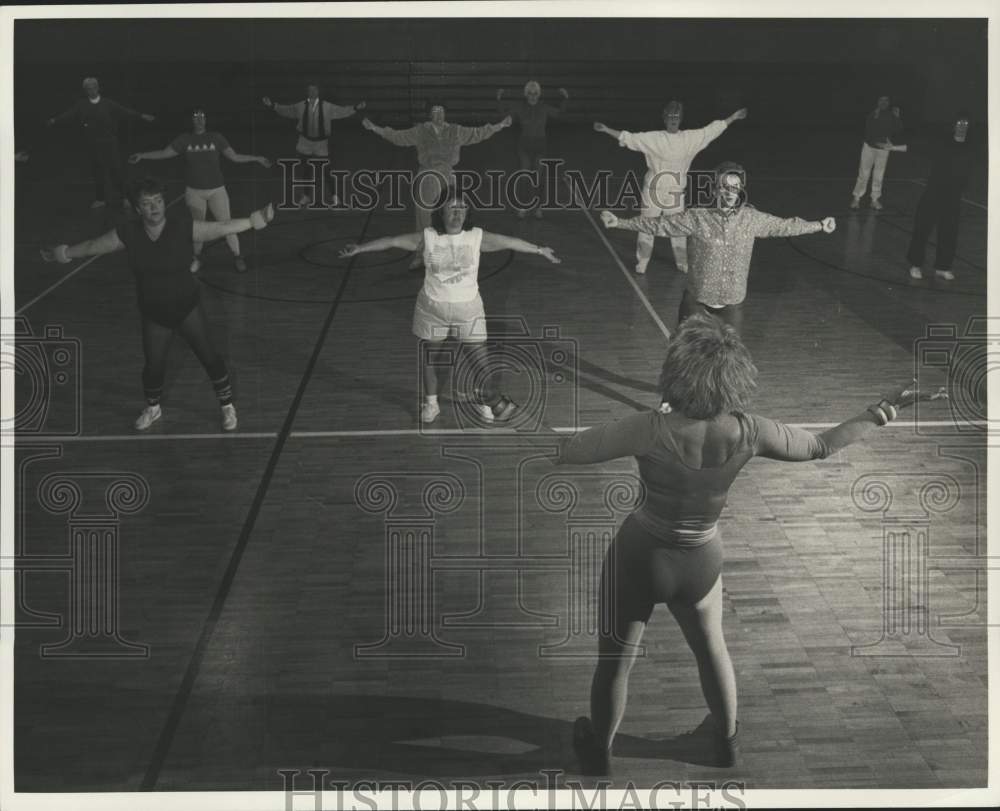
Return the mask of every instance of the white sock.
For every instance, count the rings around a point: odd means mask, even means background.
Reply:
[[[427,395],[425,399],[430,404],[437,405],[438,401],[438,395]]]

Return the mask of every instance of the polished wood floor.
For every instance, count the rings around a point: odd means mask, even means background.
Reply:
[[[110,211],[90,212],[86,178],[29,163],[17,177],[16,305],[36,337],[57,326],[80,358],[73,396],[54,390],[50,422],[79,420],[79,436],[18,443],[18,490],[23,578],[15,661],[15,762],[17,791],[282,790],[281,769],[323,768],[342,779],[538,780],[541,769],[575,770],[569,739],[574,717],[586,713],[595,646],[591,627],[600,549],[627,512],[636,472],[630,459],[591,468],[552,468],[552,435],[537,429],[536,418],[559,428],[587,426],[651,406],[666,337],[649,309],[671,330],[684,283],[661,239],[646,277],[631,276],[633,237],[611,231],[603,242],[585,212],[573,208],[520,222],[509,212],[483,215],[484,227],[552,246],[564,262],[498,252],[483,259],[481,286],[509,392],[530,407],[514,431],[482,430],[449,398],[431,432],[417,424],[419,360],[409,323],[420,277],[408,272],[402,252],[339,260],[344,243],[410,230],[409,213],[282,212],[269,230],[241,237],[251,272],[237,276],[223,244],[210,245],[201,279],[214,337],[230,360],[238,393],[239,433],[222,437],[212,389],[182,341],[173,348],[162,422],[140,437],[130,427],[141,408],[141,353],[131,279],[122,256],[101,257],[52,288],[77,266],[45,265],[35,258],[41,241],[90,237],[106,227]],[[696,730],[706,714],[694,661],[669,613],[658,608],[648,630],[614,757],[615,781],[739,780],[749,789],[982,788],[987,776],[986,432],[953,420],[984,420],[981,386],[987,345],[985,198],[965,204],[954,284],[910,283],[904,257],[920,185],[890,166],[883,213],[847,211],[855,149],[810,172],[808,156],[790,157],[787,168],[752,143],[741,145],[755,205],[776,214],[839,218],[836,234],[757,242],[744,333],[761,373],[755,411],[801,425],[849,418],[898,380],[950,383],[957,398],[921,409],[921,428],[898,424],[824,462],[793,465],[755,460],[736,481],[725,516],[725,628],[739,683],[744,760],[734,771],[710,767]],[[73,630],[74,606],[102,604],[101,558],[72,553],[95,526],[117,555],[114,635]],[[626,170],[637,162],[608,140],[589,134],[563,143],[575,165]],[[244,212],[276,194],[276,177],[248,167],[227,167],[234,212]],[[358,137],[343,152],[400,166],[406,158]],[[468,151],[470,165],[511,164],[510,142]],[[58,496],[60,476],[81,492],[79,505]],[[123,485],[138,494],[131,503],[106,496]],[[940,325],[929,354],[928,327]]]

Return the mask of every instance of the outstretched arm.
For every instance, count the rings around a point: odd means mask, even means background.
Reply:
[[[155,150],[153,151],[134,153],[128,159],[129,164],[135,164],[142,160],[156,160],[167,159],[175,157],[179,154],[172,146],[169,145],[161,150]]]
[[[656,433],[655,421],[657,417],[656,412],[646,412],[629,416],[619,421],[607,423],[581,432],[561,442],[556,464],[589,464],[624,457],[644,455],[650,451],[655,443]]]
[[[947,393],[943,388],[931,393],[920,392],[914,382],[897,388],[864,411],[835,427],[818,434],[760,417],[753,417],[756,426],[755,455],[783,461],[805,461],[825,458],[837,451],[868,436],[876,427],[883,426],[895,418],[899,410],[921,400],[947,399]]]
[[[476,127],[468,127],[460,125],[457,128],[459,145],[463,146],[472,145],[484,141],[511,124],[512,120],[509,115],[500,122],[496,124],[488,124]]]
[[[789,218],[781,218],[762,212],[754,211],[753,229],[756,237],[791,237],[823,231],[830,234],[835,228],[835,220],[831,216],[821,221],[808,221],[797,217]]]
[[[301,102],[289,105],[284,105],[275,103],[268,97],[264,97],[263,100],[264,105],[270,108],[278,115],[287,118],[300,119],[303,111]]]
[[[252,212],[249,217],[218,222],[214,221],[193,221],[192,226],[193,241],[198,242],[206,242],[224,237],[231,234],[238,234],[251,229],[258,230],[264,229],[274,216],[274,209],[272,204],[268,204],[265,208]]]
[[[400,146],[416,146],[418,142],[420,129],[419,126],[414,126],[404,130],[397,130],[390,127],[380,127],[376,125],[367,118],[362,121],[363,126],[391,143]]]
[[[63,112],[56,115],[48,119],[47,124],[50,126],[57,123],[61,123],[76,115],[79,108],[79,103],[74,103],[72,106]]]
[[[140,118],[145,121],[150,122],[156,120],[154,115],[141,113],[118,102],[107,98],[107,102],[117,114],[134,118]]]
[[[335,120],[349,117],[353,115],[358,111],[365,109],[366,105],[366,101],[362,101],[355,106],[347,106],[339,105],[328,102],[324,103],[325,109],[324,111],[328,118]]]
[[[608,135],[617,140],[621,138],[622,131],[613,129],[600,122],[595,122],[593,126],[594,130]]]
[[[72,245],[64,244],[46,247],[41,250],[42,257],[46,262],[56,261],[62,263],[66,263],[78,258],[103,255],[123,250],[125,246],[120,240],[116,230],[112,229],[101,236]]]
[[[256,162],[266,168],[271,167],[271,162],[268,158],[261,156],[249,155],[237,153],[232,147],[227,147],[221,152],[225,157],[231,161],[237,163],[247,163]]]
[[[692,215],[692,209],[677,214],[669,215],[664,214],[657,217],[638,217],[626,219],[621,219],[609,211],[601,211],[601,218],[606,228],[615,228],[646,233],[656,236],[682,236],[691,234],[697,225]]]
[[[349,243],[345,248],[340,251],[340,257],[345,258],[364,253],[375,252],[392,248],[398,248],[409,251],[415,251],[422,245],[423,237],[421,233],[416,232],[401,235],[384,237],[360,244]]]
[[[551,263],[560,263],[561,261],[549,247],[538,246],[518,238],[488,232],[484,232],[481,244],[481,250],[485,252],[508,250],[545,256]]]

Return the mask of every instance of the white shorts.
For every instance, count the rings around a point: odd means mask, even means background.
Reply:
[[[413,319],[413,333],[419,338],[430,341],[439,342],[451,336],[468,343],[484,343],[487,339],[485,314],[481,296],[477,295],[474,299],[462,302],[446,302],[432,299],[422,290],[417,299]]]
[[[296,151],[301,155],[312,157],[329,157],[328,139],[315,141],[306,138],[300,134],[296,146]]]

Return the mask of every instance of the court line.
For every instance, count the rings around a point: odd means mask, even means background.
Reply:
[[[422,436],[494,436],[498,435],[529,436],[533,434],[512,428],[493,427],[485,428],[424,429],[420,428],[398,429],[291,431],[288,435],[289,439],[363,438]],[[248,440],[273,439],[279,436],[279,432],[254,432],[242,433],[237,431],[212,433],[92,435],[57,437],[37,437],[37,441],[49,444],[62,443],[155,441],[226,440]],[[971,427],[985,427],[991,423],[987,420],[975,420],[958,423],[948,420],[920,421],[920,428]],[[834,428],[841,422],[808,422],[786,423],[788,427],[808,430]],[[594,426],[559,426],[550,429],[557,433],[572,434]],[[919,424],[911,421],[895,421],[881,429],[898,428],[914,428]],[[18,436],[17,444],[27,444],[36,440],[30,436]]]
[[[201,667],[231,591],[244,555],[249,544],[275,472],[328,336],[353,270],[354,260],[348,264],[320,331],[264,470],[208,612],[203,621],[194,649],[176,693],[140,784],[140,791],[147,792],[154,790],[173,746],[176,734],[199,675]],[[374,214],[373,210],[368,213],[357,239],[359,243],[363,241]]]
[[[960,197],[960,200],[968,204],[979,208],[985,211],[988,211],[988,207],[976,201],[970,200],[964,197]],[[926,182],[922,180],[910,178],[904,178],[903,180],[913,183],[926,189]]]
[[[572,193],[574,204],[584,215],[590,223],[625,277],[640,299],[667,341],[671,339],[671,334],[651,303],[633,277],[632,273],[627,269],[600,227],[596,222],[588,209],[584,208],[580,202],[576,189],[564,178]]]
[[[91,264],[101,256],[107,254],[98,254],[87,259],[78,266],[30,301],[20,307],[15,313],[15,315],[20,315],[27,309]],[[184,197],[183,193],[176,198],[168,203],[166,208],[168,209]]]

